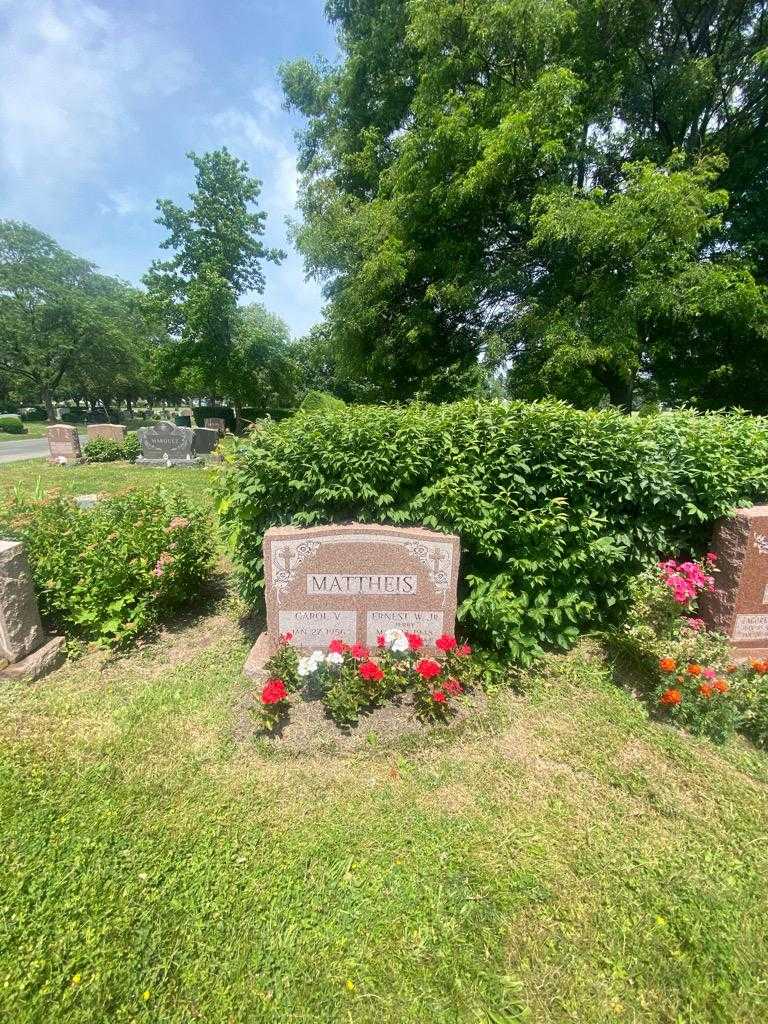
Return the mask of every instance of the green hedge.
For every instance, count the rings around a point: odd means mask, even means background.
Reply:
[[[609,411],[582,412],[557,402],[465,402],[444,406],[353,407],[294,418],[269,426],[238,444],[234,460],[222,477],[221,515],[231,539],[242,594],[251,604],[261,601],[263,584],[261,541],[266,527],[279,524],[307,525],[350,521],[415,524],[460,534],[462,547],[461,617],[468,632],[525,663],[543,646],[567,646],[584,627],[609,624],[626,605],[626,582],[648,558],[705,546],[712,521],[736,506],[768,495],[768,420],[739,414],[670,413],[640,418]]]
[[[0,417],[0,432],[19,435],[26,433],[26,430],[20,417],[14,414],[2,414]]]

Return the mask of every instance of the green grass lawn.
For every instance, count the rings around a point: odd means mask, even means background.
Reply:
[[[215,465],[199,469],[163,469],[143,468],[124,462],[100,464],[63,466],[53,465],[42,459],[31,459],[0,465],[0,498],[18,488],[30,493],[41,493],[55,488],[72,495],[100,492],[109,494],[127,487],[151,488],[160,484],[208,501],[218,469]]]
[[[48,424],[44,422],[25,422],[26,434],[14,434],[8,433],[0,429],[0,444],[4,441],[17,441],[32,438],[36,438],[45,437]]]
[[[238,701],[246,685],[241,670],[249,644],[230,599],[222,598],[126,657],[89,654],[37,684],[4,684],[0,694],[0,1020],[23,1024],[130,1022],[461,1024],[647,1022],[695,1024],[768,1020],[768,759],[740,741],[721,749],[646,720],[643,707],[615,685],[602,653],[587,642],[569,657],[552,657],[522,679],[523,695],[499,694],[486,717],[460,732],[442,730],[386,746],[373,737],[359,753],[288,754],[267,743],[237,740]],[[37,461],[0,466],[0,487],[85,493],[162,483],[208,501],[216,470],[146,470],[124,465],[53,467]]]
[[[487,718],[457,735],[442,731],[382,748],[374,740],[358,755],[291,755],[233,738],[234,706],[245,685],[240,672],[248,643],[226,601],[131,656],[106,662],[93,655],[34,685],[6,685],[0,692],[0,1018],[14,1023],[115,1021],[424,1024],[458,1022],[758,1022],[768,1015],[768,760],[738,743],[723,750],[646,721],[641,705],[615,687],[599,653],[586,645],[572,656],[550,659],[538,677],[526,677],[526,696],[501,695]]]

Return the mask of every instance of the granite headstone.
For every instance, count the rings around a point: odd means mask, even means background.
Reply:
[[[103,438],[120,443],[124,442],[126,435],[126,426],[121,424],[105,423],[100,424],[88,424],[87,429],[88,439]]]
[[[60,424],[47,427],[47,437],[49,448],[49,461],[56,463],[78,462],[81,458],[81,448],[77,428],[71,425]]]
[[[709,627],[729,637],[736,651],[755,653],[768,651],[768,505],[739,509],[731,516],[716,522],[711,548],[717,557],[716,591],[703,594],[700,603],[702,616]]]
[[[280,634],[293,633],[293,644],[302,649],[324,648],[335,637],[349,643],[358,641],[375,648],[377,637],[394,628],[421,634],[426,646],[433,646],[438,635],[454,632],[460,547],[458,537],[417,528],[353,524],[305,528],[278,527],[267,530],[263,545],[266,587],[268,641],[275,644]]]
[[[177,466],[194,465],[193,450],[194,431],[190,428],[177,426],[167,421],[162,421],[151,426],[139,428],[138,434],[141,445],[141,455],[136,459],[137,465],[148,467]]]

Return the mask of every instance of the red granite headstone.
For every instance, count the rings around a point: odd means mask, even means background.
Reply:
[[[711,549],[718,555],[717,566],[720,571],[716,577],[716,590],[701,597],[701,613],[709,628],[721,633],[730,638],[736,653],[746,656],[768,654],[768,505],[736,510],[733,516],[720,520],[715,527]]]
[[[126,435],[126,425],[118,424],[106,423],[108,424],[88,424],[87,429],[88,439],[103,438],[120,443],[124,442]]]
[[[47,427],[47,436],[49,447],[49,461],[57,463],[78,461],[81,457],[81,450],[77,427],[64,424]]]
[[[281,527],[268,530],[264,539],[265,582],[269,641],[276,642],[279,634],[293,633],[293,645],[304,649],[323,648],[334,638],[375,646],[377,637],[392,628],[419,633],[430,646],[440,634],[454,633],[459,559],[459,537],[416,528],[353,524],[306,528]]]

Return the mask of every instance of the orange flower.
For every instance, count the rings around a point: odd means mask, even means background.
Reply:
[[[674,672],[677,666],[675,659],[669,657],[665,657],[659,660],[659,667],[663,672],[668,673]]]
[[[660,696],[660,702],[663,707],[673,707],[680,704],[682,701],[682,695],[679,690],[673,689],[668,689]]]
[[[729,664],[726,668],[726,672],[730,674],[735,672],[737,667],[735,664]]]
[[[698,693],[703,697],[707,699],[711,698],[714,691],[714,685],[707,683],[702,683],[698,688]]]
[[[719,678],[714,682],[714,687],[719,693],[724,694],[728,692],[730,688],[729,684],[725,679]]]
[[[695,663],[690,663],[687,667],[687,671],[690,675],[694,676],[698,676],[702,673],[702,668],[699,664]]]

